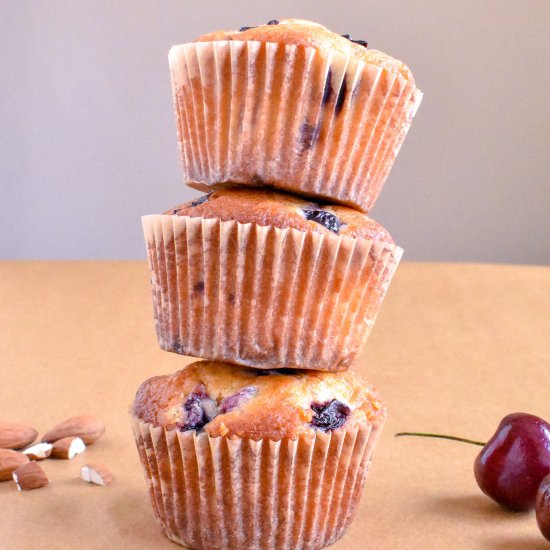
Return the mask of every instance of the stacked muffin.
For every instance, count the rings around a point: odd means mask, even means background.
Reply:
[[[204,358],[173,375],[148,379],[138,391],[133,410],[134,431],[156,516],[168,538],[195,549],[318,549],[340,539],[352,518],[386,413],[374,388],[347,369],[353,364],[374,322],[402,252],[385,229],[366,215],[379,193],[422,97],[408,69],[400,62],[346,35],[340,36],[313,22],[289,20],[206,35],[195,42],[171,48],[170,60],[181,155],[186,183],[209,193],[161,214],[143,217],[149,261],[158,341],[163,350]]]

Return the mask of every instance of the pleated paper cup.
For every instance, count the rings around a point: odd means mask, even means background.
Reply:
[[[142,218],[149,260],[158,341],[162,349],[191,356],[261,368],[295,368],[331,371],[347,370],[362,348],[373,325],[402,253],[398,246],[386,242],[266,226],[183,216],[153,215]]]
[[[216,41],[190,43],[172,47],[169,55],[181,156],[185,182],[198,189],[228,183],[258,186],[265,185],[307,196],[345,204],[368,212],[380,192],[421,100],[422,93],[401,75],[351,57],[301,46],[251,41]]]
[[[166,536],[173,541],[196,550],[277,550],[320,549],[338,540],[351,522],[362,493],[367,473],[383,422],[334,432],[303,435],[295,439],[283,439],[279,441],[238,438],[210,437],[205,432],[166,430],[132,417],[134,435],[147,482],[153,511]]]

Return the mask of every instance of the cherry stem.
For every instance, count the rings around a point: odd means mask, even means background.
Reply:
[[[396,437],[401,436],[413,436],[426,437],[446,439],[456,441],[472,444],[480,446],[485,446],[486,442],[481,442],[459,437],[447,435],[439,434],[428,433],[414,432],[400,432],[395,434]]]

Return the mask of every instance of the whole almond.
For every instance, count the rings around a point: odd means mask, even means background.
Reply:
[[[38,434],[37,430],[29,426],[17,423],[9,422],[0,422],[0,448],[11,449],[15,450],[25,447],[34,441]]]
[[[13,479],[17,485],[18,491],[27,491],[43,487],[49,484],[49,481],[45,473],[39,465],[35,461],[21,466],[15,470],[12,474]]]
[[[60,439],[67,437],[80,437],[86,445],[90,445],[102,436],[105,431],[105,426],[103,422],[97,418],[91,415],[80,415],[82,416],[73,417],[66,420],[57,425],[46,433],[41,440],[43,442],[48,442],[52,443]]]
[[[0,449],[0,481],[12,480],[12,473],[19,467],[29,462],[29,457],[22,453],[12,450],[4,449]]]

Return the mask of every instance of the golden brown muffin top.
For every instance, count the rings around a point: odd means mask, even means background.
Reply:
[[[280,192],[254,188],[232,188],[216,189],[211,193],[168,210],[164,214],[193,217],[214,218],[224,221],[236,220],[241,223],[254,223],[264,226],[271,225],[281,229],[292,228],[302,231],[311,231],[319,233],[335,233],[343,236],[356,237],[393,243],[391,236],[385,228],[364,214],[349,207],[316,203],[300,197]]]
[[[362,40],[353,40],[347,35],[340,35],[315,22],[297,19],[284,19],[280,21],[273,20],[263,25],[251,27],[242,27],[239,31],[229,30],[220,30],[209,33],[198,38],[196,42],[228,40],[270,42],[298,45],[355,57],[367,63],[379,66],[391,72],[400,74],[413,84],[414,79],[409,68],[400,61],[380,51],[367,48],[367,43]]]
[[[145,381],[137,392],[132,412],[139,420],[166,428],[186,431],[203,429],[211,436],[235,436],[254,439],[269,438],[275,440],[287,437],[295,438],[304,433],[326,432],[380,422],[386,417],[386,411],[375,389],[351,371],[335,373],[286,369],[274,370],[259,370],[219,362],[199,361],[171,375],[156,376]]]

